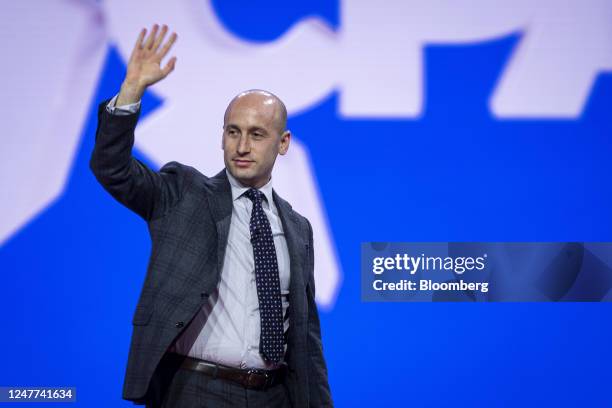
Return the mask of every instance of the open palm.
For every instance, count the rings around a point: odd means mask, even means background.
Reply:
[[[174,69],[176,61],[176,57],[172,57],[162,69],[161,62],[177,39],[177,34],[174,32],[162,47],[162,43],[168,31],[168,27],[164,24],[159,31],[159,26],[155,24],[145,41],[146,29],[142,29],[139,35],[129,60],[127,70],[125,81],[128,83],[140,88],[145,88],[159,81],[164,78]]]

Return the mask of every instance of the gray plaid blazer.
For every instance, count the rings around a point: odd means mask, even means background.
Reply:
[[[90,167],[98,182],[118,201],[139,215],[147,222],[152,244],[151,254],[145,279],[133,318],[133,329],[123,389],[123,398],[139,404],[146,404],[150,381],[164,353],[217,287],[224,257],[232,211],[231,189],[224,169],[213,177],[207,177],[192,167],[175,162],[168,162],[157,173],[132,156],[135,129],[140,112],[126,116],[111,115],[105,109],[108,99],[99,105],[95,145],[90,160]],[[273,191],[273,196],[283,225],[290,256],[289,332],[286,359],[289,368],[287,383],[293,407],[332,407],[332,403],[322,346],[319,318],[315,300],[314,261],[312,228],[309,222]]]

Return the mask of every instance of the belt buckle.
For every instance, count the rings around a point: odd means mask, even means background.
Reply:
[[[267,372],[263,372],[257,369],[249,369],[247,372],[247,386],[251,388],[260,388],[264,389],[268,386],[268,382],[270,377]],[[253,374],[258,374],[264,376],[264,381],[262,385],[258,380],[258,377]]]

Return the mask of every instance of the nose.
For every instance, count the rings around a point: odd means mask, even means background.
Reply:
[[[237,148],[238,154],[242,155],[246,154],[250,152],[250,142],[249,137],[245,135],[241,135],[239,141]]]

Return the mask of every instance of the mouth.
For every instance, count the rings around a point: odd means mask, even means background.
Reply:
[[[250,166],[253,161],[249,160],[239,159],[233,159],[233,161],[237,167],[241,168],[245,168]]]

